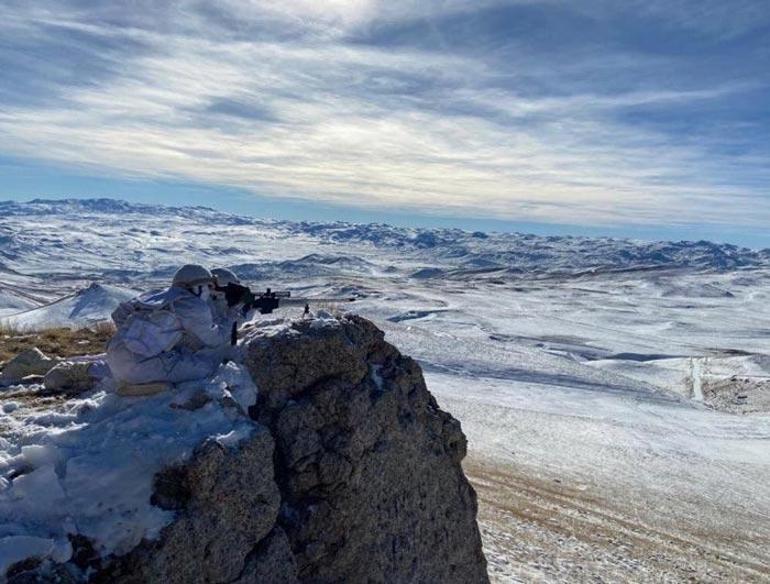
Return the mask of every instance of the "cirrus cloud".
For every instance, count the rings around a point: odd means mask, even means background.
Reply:
[[[697,56],[645,49],[638,41],[637,24],[628,25],[629,44],[620,41],[613,27],[635,15],[655,21],[664,9],[659,3],[637,4],[637,12],[620,13],[601,2],[578,10],[558,1],[482,2],[376,2],[372,0],[324,2],[223,2],[212,6],[201,2],[96,4],[84,1],[44,4],[11,3],[0,11],[0,31],[7,40],[0,52],[5,74],[0,83],[0,152],[127,176],[158,177],[240,187],[259,194],[368,207],[566,223],[720,223],[758,225],[769,220],[767,125],[752,98],[767,90],[767,75],[745,64],[736,74],[709,70]],[[751,19],[734,17],[719,30],[719,13],[705,10],[683,22],[682,1],[668,10],[681,41],[723,47],[724,40],[752,34]],[[728,49],[758,58],[764,49],[749,39]],[[549,30],[567,30],[561,38],[547,38]],[[671,41],[669,33],[661,32],[661,45]],[[747,15],[756,3],[743,3]]]

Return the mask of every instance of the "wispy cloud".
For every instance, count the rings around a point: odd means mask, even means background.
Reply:
[[[372,207],[544,221],[596,223],[625,222],[654,223],[706,222],[757,225],[769,220],[770,149],[760,136],[769,126],[754,120],[754,112],[731,109],[744,96],[767,91],[768,75],[744,68],[741,75],[692,73],[705,65],[696,58],[620,44],[614,33],[594,41],[569,39],[569,51],[559,51],[560,38],[545,48],[540,28],[531,36],[519,25],[506,29],[498,19],[530,18],[535,28],[582,17],[602,31],[601,20],[620,18],[601,2],[579,13],[562,2],[361,1],[303,2],[201,2],[100,4],[78,1],[30,7],[24,2],[0,8],[0,33],[7,40],[0,53],[5,72],[0,80],[0,148],[2,152],[133,176],[174,178],[246,188],[256,193]],[[755,3],[745,3],[726,23],[715,2],[694,15],[685,11],[686,2],[652,3],[638,4],[637,12],[651,18],[671,17],[669,25],[725,39],[751,33]],[[655,123],[659,116],[691,120],[687,130],[672,131]],[[426,43],[425,30],[436,34]]]

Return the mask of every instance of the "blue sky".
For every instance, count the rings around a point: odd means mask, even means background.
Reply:
[[[389,221],[394,223],[679,239],[704,238],[770,247],[770,71],[770,8],[765,0],[585,0],[472,0],[350,0],[277,2],[179,0],[174,2],[61,0],[37,2],[6,0],[0,2],[0,198],[107,196],[172,204],[194,203],[258,215],[313,220]]]

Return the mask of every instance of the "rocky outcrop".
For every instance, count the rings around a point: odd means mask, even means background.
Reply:
[[[55,358],[49,357],[37,348],[33,348],[23,351],[5,364],[0,372],[0,387],[21,383],[26,377],[33,376],[43,376],[57,364],[59,360]]]
[[[60,392],[74,392],[81,393],[93,389],[96,383],[96,379],[90,374],[91,362],[80,362],[64,361],[59,363],[46,373],[43,380],[43,384],[46,390],[51,393]]]
[[[260,389],[259,420],[271,429],[276,440],[276,473],[284,499],[278,523],[286,532],[296,558],[299,578],[302,582],[414,582],[473,583],[487,580],[476,517],[476,497],[459,464],[466,452],[466,441],[458,422],[440,409],[427,389],[418,365],[384,341],[384,333],[367,320],[354,316],[338,321],[300,321],[276,335],[255,332],[248,340],[245,362]]]
[[[458,422],[441,410],[427,389],[418,365],[384,341],[384,334],[366,319],[351,316],[340,319],[311,319],[254,328],[243,341],[244,363],[259,388],[259,402],[249,411],[255,429],[242,439],[210,440],[199,446],[186,463],[167,468],[155,476],[152,503],[174,518],[154,539],[147,538],[125,556],[101,558],[85,538],[72,537],[73,557],[65,564],[22,562],[8,572],[10,583],[53,581],[111,583],[235,583],[239,584],[318,583],[423,583],[468,584],[488,582],[476,516],[476,495],[461,471],[467,445]],[[191,407],[209,407],[205,401]]]
[[[195,454],[190,464],[169,468],[156,477],[153,503],[163,508],[180,513],[158,541],[147,542],[101,571],[94,582],[134,584],[183,584],[211,582],[245,583],[252,581],[247,573],[261,568],[263,572],[269,572],[275,563],[290,562],[283,567],[291,573],[293,560],[285,536],[276,523],[281,498],[274,477],[272,460],[274,444],[269,432],[262,428],[233,450],[212,441],[205,443]]]

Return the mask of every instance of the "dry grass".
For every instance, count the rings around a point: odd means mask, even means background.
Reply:
[[[472,455],[463,462],[463,468],[478,494],[479,519],[492,582],[526,581],[581,582],[766,582],[768,554],[755,535],[736,529],[723,520],[710,522],[705,530],[675,517],[672,513],[643,505],[633,497],[619,497],[604,486],[579,486],[568,479],[559,482],[523,467],[497,463]],[[680,504],[674,500],[667,504]]]
[[[106,349],[107,344],[114,333],[114,326],[108,322],[103,322],[90,327],[81,329],[55,328],[38,331],[29,331],[17,330],[4,326],[0,327],[0,365],[27,349],[36,347],[48,356],[67,357],[79,355],[103,353]]]

